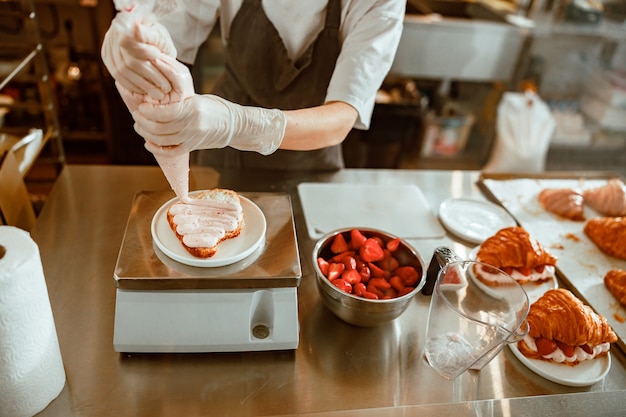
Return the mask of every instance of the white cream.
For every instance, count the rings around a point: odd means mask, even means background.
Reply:
[[[178,234],[183,235],[183,243],[189,247],[210,247],[214,246],[222,240],[226,233],[237,229],[243,217],[243,210],[239,202],[206,200],[200,199],[193,199],[195,204],[180,203],[174,204],[169,210],[175,224]],[[196,201],[204,203],[200,205],[195,203]]]
[[[610,343],[603,343],[592,347],[593,353],[587,353],[579,346],[575,347],[574,354],[570,357],[566,356],[562,350],[557,347],[557,349],[548,355],[542,355],[542,357],[559,363],[566,362],[571,362],[587,360],[591,360],[601,354],[610,351]],[[534,352],[538,352],[534,338],[528,335],[523,339],[529,349]]]
[[[511,277],[518,281],[533,282],[539,282],[545,280],[550,279],[554,277],[555,271],[555,267],[550,265],[546,265],[541,273],[533,269],[533,271],[528,275],[522,274],[519,270],[515,269],[509,274]],[[506,283],[501,274],[494,274],[490,273],[481,267],[480,272],[481,277],[486,281],[493,283]]]

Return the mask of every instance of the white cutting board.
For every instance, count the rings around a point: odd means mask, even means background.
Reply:
[[[302,206],[309,236],[316,239],[328,232],[341,228],[352,227],[364,227],[378,229],[402,238],[440,238],[445,236],[445,232],[418,186],[407,184],[396,185],[382,184],[328,183],[302,183],[297,187]]]

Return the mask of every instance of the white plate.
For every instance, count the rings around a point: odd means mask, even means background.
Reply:
[[[570,366],[537,359],[529,359],[518,350],[516,342],[508,345],[514,355],[526,366],[532,371],[546,379],[564,385],[578,387],[582,387],[592,385],[602,380],[610,370],[611,364],[611,359],[610,352],[606,355],[595,359],[584,361],[575,366]]]
[[[371,184],[337,183],[300,183],[297,188],[302,205],[308,232],[311,238],[317,239],[326,233],[343,227],[365,227],[381,230],[402,238],[441,238],[445,236],[445,231],[437,219],[421,190],[416,184]]]
[[[229,265],[239,261],[250,255],[264,242],[266,230],[266,219],[260,208],[247,198],[240,196],[244,217],[244,226],[239,236],[221,242],[215,255],[207,259],[195,257],[188,252],[182,245],[167,221],[167,211],[172,204],[178,202],[178,198],[173,198],[160,207],[154,215],[151,226],[152,237],[158,248],[167,256],[176,261],[190,266],[203,267],[216,267]]]
[[[558,281],[555,275],[551,279],[544,281],[540,283],[535,283],[529,282],[521,285],[528,297],[530,305],[534,302],[544,294],[547,290],[558,288]],[[476,256],[480,246],[476,246],[469,254],[469,260],[476,260]],[[487,287],[481,281],[477,279],[471,274],[475,282],[480,285],[484,288]]]
[[[444,226],[452,233],[469,242],[478,244],[494,234],[502,228],[516,226],[516,222],[506,210],[496,204],[486,201],[469,198],[449,198],[441,203],[439,207],[439,217]]]

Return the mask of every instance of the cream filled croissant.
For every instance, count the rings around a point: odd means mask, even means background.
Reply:
[[[557,258],[548,252],[538,241],[531,237],[527,231],[521,227],[517,226],[499,230],[496,234],[490,237],[481,244],[476,256],[478,261],[494,266],[502,270],[521,283],[532,282],[541,282],[554,277]],[[477,277],[487,284],[498,286],[499,282],[494,281],[498,275],[489,274],[486,270],[477,271]]]
[[[568,290],[560,288],[549,290],[541,297],[531,305],[527,318],[530,330],[527,336],[517,343],[518,348],[526,357],[561,363],[573,366],[585,360],[590,360],[605,355],[610,349],[610,344],[617,341],[617,336],[605,318],[596,313]]]
[[[211,190],[206,190],[192,196],[186,201],[180,201],[172,205],[167,212],[167,219],[171,228],[185,249],[192,255],[199,258],[209,258],[215,255],[219,244],[225,240],[239,236],[244,226],[244,214],[239,195],[233,190],[215,188]]]

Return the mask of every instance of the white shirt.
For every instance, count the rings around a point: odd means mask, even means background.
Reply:
[[[406,2],[402,0],[341,0],[341,23],[339,32],[341,51],[327,91],[325,101],[341,101],[352,105],[358,112],[359,116],[355,124],[356,128],[365,129],[369,126],[377,92],[392,64],[401,35]],[[177,48],[179,60],[192,64],[195,60],[198,49],[207,38],[219,15],[223,42],[227,46],[231,23],[244,0],[181,0],[183,6],[160,21],[168,29]],[[327,0],[263,0],[262,4],[266,14],[279,33],[291,58],[297,58],[314,41],[324,25]]]

